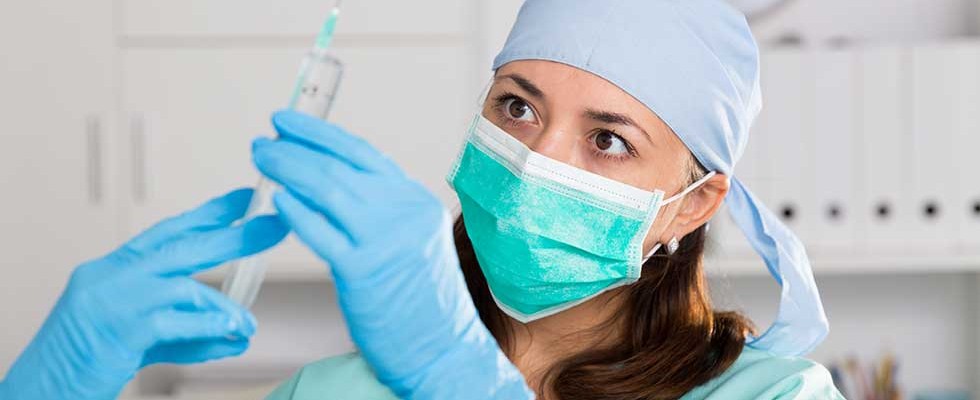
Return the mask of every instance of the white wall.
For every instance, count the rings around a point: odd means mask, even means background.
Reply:
[[[752,30],[761,46],[771,45],[786,35],[799,36],[806,44],[819,45],[833,39],[847,38],[856,43],[898,43],[931,41],[943,38],[958,37],[980,33],[980,7],[977,0],[788,0],[788,2],[759,19],[752,21]],[[487,16],[480,30],[485,35],[481,44],[485,53],[483,61],[489,69],[489,62],[502,44],[509,29],[507,21],[513,17],[523,0],[494,0],[495,5],[491,7],[481,4],[481,13]]]
[[[837,37],[850,38],[857,42],[902,42],[932,40],[939,38],[961,36],[976,32],[975,0],[791,0],[786,5],[760,20],[753,23],[753,29],[760,43],[771,43],[785,34],[795,34],[803,38],[805,43],[818,44]]]

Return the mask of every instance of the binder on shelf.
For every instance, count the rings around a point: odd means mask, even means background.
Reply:
[[[804,218],[812,229],[809,246],[810,253],[815,256],[848,254],[858,247],[860,239],[855,233],[859,210],[856,193],[860,186],[861,175],[856,172],[859,165],[857,161],[859,142],[857,138],[856,55],[854,50],[822,50],[810,52],[807,75],[812,78],[806,81],[812,85],[812,107],[808,108],[809,118],[808,131],[813,155],[812,206],[804,210]]]
[[[907,99],[911,91],[903,73],[907,67],[908,57],[906,49],[896,46],[869,47],[858,53],[858,122],[861,154],[857,170],[861,188],[858,192],[857,233],[865,247],[860,250],[867,255],[886,254],[904,251],[915,245],[909,238],[910,231],[915,228],[911,222],[912,203],[909,199],[911,187],[910,121]]]
[[[808,58],[806,53],[795,48],[762,54],[762,86],[764,107],[763,114],[764,125],[754,139],[764,152],[767,165],[761,174],[769,186],[759,195],[770,209],[775,213],[798,235],[809,249],[813,237],[812,220],[808,214],[813,207],[814,190],[813,177],[815,172],[813,154],[810,150],[810,141],[807,133],[811,124],[812,91],[806,65]]]
[[[955,46],[939,44],[913,46],[910,51],[909,77],[907,86],[912,92],[906,97],[910,103],[911,131],[911,172],[908,176],[912,183],[911,190],[905,197],[911,201],[911,221],[914,225],[907,232],[911,248],[918,253],[946,255],[955,249],[956,228],[954,214],[959,207],[955,204],[956,186],[950,184],[956,161],[951,155],[954,149],[952,141],[955,123],[958,93],[963,88],[958,76],[960,58]]]
[[[980,177],[978,173],[980,169],[980,43],[968,42],[956,47],[958,60],[957,80],[960,86],[956,99],[956,112],[953,129],[953,158],[957,163],[953,171],[949,171],[943,179],[949,183],[951,177],[955,177],[952,183],[946,188],[955,190],[949,214],[955,225],[957,251],[964,254],[975,255],[980,260]]]

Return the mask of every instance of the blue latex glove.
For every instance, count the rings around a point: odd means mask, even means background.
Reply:
[[[478,317],[458,265],[452,234],[450,216],[437,198],[417,182],[408,178],[393,162],[359,138],[321,120],[285,110],[272,116],[281,140],[259,139],[253,143],[254,161],[261,172],[285,188],[273,197],[280,214],[302,241],[331,266],[341,308],[354,341],[379,378],[401,398],[443,399],[482,398],[521,399],[534,398],[519,371],[511,364]]]
[[[246,350],[256,322],[249,312],[218,292],[192,279],[189,275],[236,258],[256,253],[280,242],[289,230],[276,216],[262,216],[236,227],[229,226],[244,214],[251,196],[251,190],[245,189],[229,193],[185,214],[163,221],[103,258],[83,264],[74,271],[66,288],[40,330],[0,383],[0,399],[113,399],[141,367],[155,363],[196,363],[240,354]]]

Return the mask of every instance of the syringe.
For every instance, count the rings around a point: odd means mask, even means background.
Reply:
[[[342,73],[343,67],[339,60],[327,55],[326,51],[332,39],[339,14],[340,0],[338,0],[320,31],[313,48],[303,60],[289,104],[291,109],[325,119],[331,108]],[[259,254],[231,262],[221,290],[229,297],[248,309],[254,302],[265,275],[266,265]],[[241,221],[247,220],[259,215],[275,213],[271,200],[276,184],[263,178],[257,184],[247,212]]]

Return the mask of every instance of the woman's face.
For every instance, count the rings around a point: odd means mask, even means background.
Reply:
[[[683,143],[662,120],[643,104],[613,84],[591,73],[556,62],[532,60],[510,62],[498,69],[483,109],[482,115],[539,154],[648,191],[663,190],[668,197],[681,191],[689,184],[692,170],[692,155]],[[727,190],[727,179],[714,177],[705,186],[710,191],[712,185],[725,185],[720,198],[689,202],[687,198],[703,196],[702,189],[694,192],[661,210],[644,243],[645,252],[658,242],[666,243],[672,236],[682,237],[705,222],[714,212]],[[679,221],[687,213],[689,218]]]

